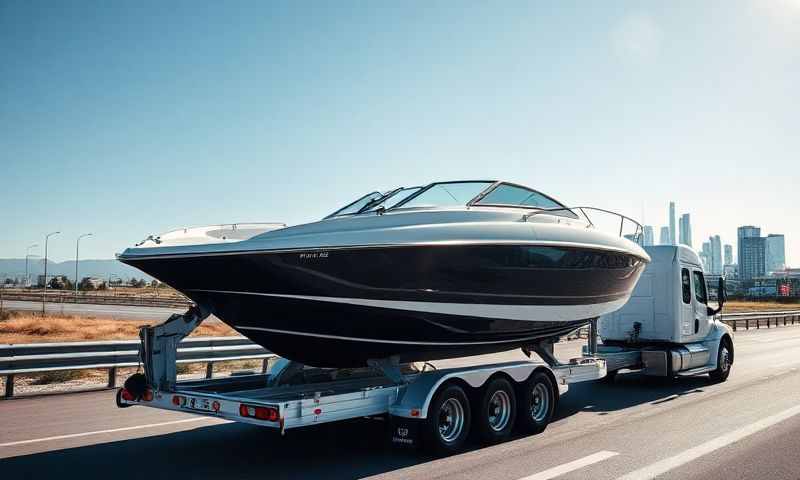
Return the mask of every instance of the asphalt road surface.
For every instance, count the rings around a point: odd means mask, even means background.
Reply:
[[[800,473],[800,383],[800,327],[740,332],[736,337],[736,362],[728,382],[711,385],[704,376],[669,382],[632,373],[619,375],[614,383],[595,382],[573,385],[560,404],[553,424],[541,435],[516,437],[500,445],[486,447],[475,444],[464,453],[438,460],[410,450],[399,450],[388,445],[383,421],[361,420],[291,431],[283,438],[264,428],[139,407],[116,409],[111,391],[61,395],[0,401],[0,476],[11,479],[74,476],[112,478],[356,478],[372,476],[397,479],[484,479],[503,480],[672,478],[677,479],[798,479]],[[577,353],[580,343],[559,344],[557,352],[562,359]],[[493,356],[497,359],[521,358],[518,351]]]
[[[47,302],[45,311],[52,314],[59,313],[71,315],[91,316],[127,320],[140,320],[151,321],[166,320],[172,313],[184,313],[186,308],[155,307],[139,306],[114,305],[59,303],[53,303]],[[9,310],[41,312],[42,302],[19,301],[4,301],[4,308]],[[212,316],[208,320],[217,318]]]

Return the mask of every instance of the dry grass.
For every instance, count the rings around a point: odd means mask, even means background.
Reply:
[[[783,302],[757,301],[731,300],[725,303],[723,311],[725,313],[736,313],[762,311],[800,310],[800,302],[788,303]]]
[[[155,323],[135,320],[119,320],[102,318],[62,315],[48,315],[43,317],[39,314],[24,312],[11,312],[4,314],[0,321],[0,343],[33,343],[79,341],[124,340],[137,339],[139,326]],[[235,331],[225,324],[220,322],[209,322],[201,324],[190,336],[225,336],[236,335]]]

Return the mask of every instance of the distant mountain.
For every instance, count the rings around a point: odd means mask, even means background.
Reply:
[[[127,280],[131,278],[143,278],[149,282],[152,278],[137,269],[122,263],[114,259],[98,260],[87,259],[79,261],[79,277],[96,277],[101,278],[118,277],[123,280]],[[25,278],[25,259],[0,259],[0,278]],[[75,276],[75,261],[58,262],[48,261],[47,275],[63,275],[71,279]],[[31,280],[35,282],[38,275],[43,274],[43,261],[37,258],[29,260],[28,264]]]

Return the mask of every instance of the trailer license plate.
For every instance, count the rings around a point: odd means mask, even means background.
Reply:
[[[199,398],[187,397],[186,403],[182,406],[188,409],[195,410],[211,412],[215,411],[210,400],[205,398]]]

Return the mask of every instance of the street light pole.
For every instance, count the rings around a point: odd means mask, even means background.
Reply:
[[[81,238],[94,235],[91,233],[81,234],[77,239],[76,244],[76,250],[75,273],[75,300],[77,303],[78,289],[78,273],[79,251],[79,246]]]
[[[26,255],[26,262],[25,264],[26,268],[25,287],[29,287],[30,283],[30,280],[28,266],[28,260],[31,255],[30,254],[30,250],[33,248],[38,247],[38,244],[33,244],[28,247],[27,246]]]
[[[42,316],[46,315],[45,314],[46,297],[47,283],[47,263],[48,247],[49,237],[53,235],[60,234],[60,231],[52,232],[46,235],[45,240],[45,246],[44,269],[44,285],[42,299]]]

